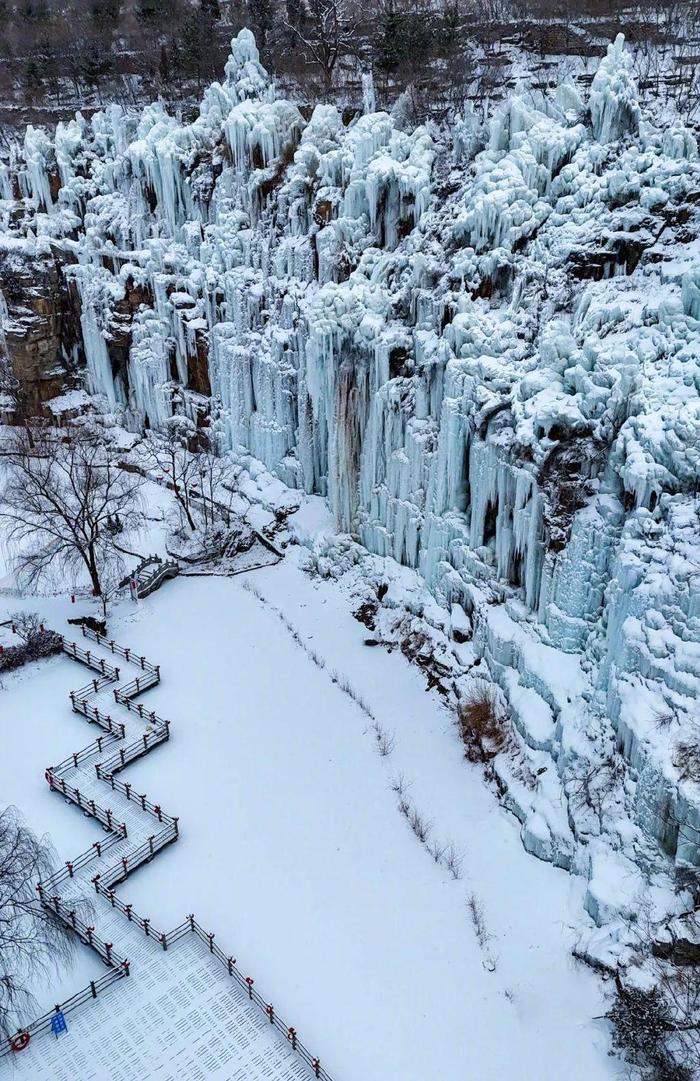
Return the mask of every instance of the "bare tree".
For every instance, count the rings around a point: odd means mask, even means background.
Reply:
[[[35,889],[37,881],[49,875],[53,871],[54,854],[46,839],[40,839],[27,827],[13,806],[0,812],[0,1035],[7,1037],[14,1033],[20,1024],[26,1022],[26,1012],[35,1008],[30,988],[35,979],[70,959],[75,938],[57,915],[42,906]]]
[[[320,68],[326,90],[330,90],[337,64],[343,56],[356,54],[358,49],[357,12],[348,0],[306,0],[305,6],[293,23],[284,19],[284,24],[298,42],[304,47],[310,58],[309,62]]]
[[[611,753],[601,760],[593,761],[578,759],[566,784],[566,791],[573,809],[579,814],[588,810],[593,814],[599,834],[604,831],[606,818],[622,800],[622,787],[625,775],[625,767],[621,755]]]
[[[191,497],[191,487],[199,477],[198,460],[189,452],[196,435],[196,427],[192,421],[180,415],[176,415],[169,418],[163,430],[156,432],[150,432],[140,448],[149,464],[162,473],[168,486],[172,492],[182,517],[192,532],[197,529]]]
[[[121,471],[105,440],[86,432],[78,432],[59,440],[47,429],[12,431],[0,454],[7,466],[7,476],[0,490],[0,523],[4,524],[16,572],[25,586],[33,588],[55,571],[74,579],[82,572],[87,572],[95,596],[101,598],[104,606],[111,585],[123,570],[123,557],[116,545],[116,536],[122,530],[136,528],[142,522],[140,491],[142,478]]]

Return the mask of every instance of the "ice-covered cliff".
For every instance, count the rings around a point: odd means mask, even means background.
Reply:
[[[37,258],[58,251],[79,303],[86,387],[133,430],[161,425],[175,410],[211,426],[222,450],[251,454],[288,485],[327,496],[339,530],[354,533],[368,549],[419,570],[440,602],[473,612],[476,593],[539,647],[578,655],[589,684],[560,699],[549,691],[505,625],[473,615],[480,649],[512,701],[532,691],[549,711],[553,733],[546,744],[564,782],[578,761],[601,751],[592,718],[615,738],[631,766],[631,799],[639,827],[678,862],[700,863],[700,789],[674,760],[674,748],[696,730],[700,672],[700,468],[700,161],[694,136],[678,122],[659,129],[642,115],[621,37],[602,60],[586,103],[566,81],[552,98],[524,88],[485,122],[468,110],[446,131],[428,126],[406,131],[400,113],[371,112],[345,123],[334,106],[319,104],[309,118],[276,94],[248,31],[235,38],[223,81],[208,88],[195,121],[184,124],[155,104],[135,117],[116,107],[60,125],[52,136],[29,127],[22,148],[0,167],[0,249]],[[538,853],[565,861],[556,837]]]

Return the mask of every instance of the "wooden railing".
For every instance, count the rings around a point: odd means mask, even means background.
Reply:
[[[52,911],[112,968],[108,974],[5,1041],[0,1041],[0,1058],[13,1051],[12,1041],[26,1032],[30,1037],[49,1031],[57,1008],[66,1014],[91,1001],[115,981],[129,975],[129,962],[114,951],[113,946],[100,938],[56,892],[56,888],[95,861],[105,858],[110,849],[128,838],[127,826],[117,816],[67,782],[64,775],[110,747],[111,755],[94,764],[96,778],[163,825],[136,847],[123,853],[115,863],[90,877],[95,891],[164,950],[193,932],[236,982],[253,1006],[264,1013],[318,1079],[331,1081],[329,1074],[299,1039],[296,1030],[281,1020],[273,1006],[255,989],[253,977],[242,975],[234,958],[224,953],[215,941],[215,935],[204,930],[192,915],[167,934],[156,930],[149,919],[141,916],[117,896],[114,887],[179,837],[179,820],[114,775],[131,763],[170,738],[170,723],[132,700],[135,696],[160,682],[160,669],[132,651],[83,625],[83,635],[141,668],[142,676],[113,690],[117,703],[152,725],[154,729],[115,751],[113,746],[125,739],[125,725],[100,711],[87,700],[119,678],[119,669],[107,664],[103,659],[64,639],[65,654],[99,672],[99,677],[70,696],[73,709],[106,729],[107,734],[45,771],[48,785],[100,822],[109,832],[109,838],[99,841],[37,886],[42,904]]]

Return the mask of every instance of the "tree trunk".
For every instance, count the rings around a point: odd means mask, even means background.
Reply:
[[[103,596],[101,584],[95,558],[94,548],[91,546],[88,551],[86,562],[90,577],[94,596],[99,597]]]

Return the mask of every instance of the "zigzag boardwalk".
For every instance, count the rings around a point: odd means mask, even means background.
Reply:
[[[160,669],[132,651],[83,627],[88,646],[62,640],[65,654],[95,673],[89,683],[70,694],[72,709],[102,730],[95,741],[45,771],[51,789],[101,824],[105,836],[36,887],[45,906],[54,910],[100,957],[108,971],[60,1007],[69,1017],[70,1033],[58,1040],[50,1039],[52,1012],[23,1029],[32,1037],[26,1049],[14,1053],[11,1040],[0,1047],[0,1059],[11,1054],[16,1076],[57,1081],[130,1081],[134,1078],[246,1081],[300,1081],[310,1076],[332,1081],[319,1062],[256,989],[253,979],[240,971],[235,960],[190,915],[173,931],[162,932],[118,896],[115,887],[179,836],[179,821],[119,776],[129,763],[147,754],[170,738],[170,723],[134,699],[160,682]],[[89,926],[83,917],[85,899],[92,901]],[[133,678],[120,682],[124,666],[136,671]],[[119,989],[106,993],[118,981]]]

